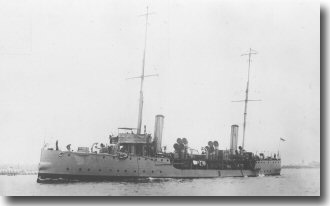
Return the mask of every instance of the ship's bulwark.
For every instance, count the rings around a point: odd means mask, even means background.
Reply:
[[[146,177],[161,178],[200,178],[223,177],[233,177],[256,176],[261,174],[268,175],[280,175],[281,167],[281,160],[262,160],[256,161],[255,167],[253,170],[227,169],[223,170],[209,169],[176,169],[168,158],[133,156],[128,156],[127,158],[123,158],[117,155],[105,154],[83,153],[65,151],[47,150],[42,150],[39,168],[38,179],[55,178],[80,179],[80,180],[97,179],[103,179],[142,178]]]

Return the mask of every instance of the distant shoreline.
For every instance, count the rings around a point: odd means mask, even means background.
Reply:
[[[280,168],[285,169],[303,169],[308,168],[306,169],[320,168],[320,166],[306,166],[292,165],[285,165]]]

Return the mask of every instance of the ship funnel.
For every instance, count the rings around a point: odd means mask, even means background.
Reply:
[[[154,136],[154,140],[156,144],[156,153],[157,153],[161,152],[162,140],[163,127],[164,121],[164,116],[162,115],[156,115],[155,117],[155,121]]]
[[[235,154],[236,149],[237,151],[238,134],[238,130],[239,126],[237,125],[232,125],[231,128],[230,146],[230,152],[231,154]]]

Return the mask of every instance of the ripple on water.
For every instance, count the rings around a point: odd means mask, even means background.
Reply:
[[[36,176],[32,175],[16,176],[0,176],[0,194],[8,196],[23,195],[29,196],[34,195],[51,195],[81,196],[96,195],[100,196],[105,195],[115,196],[122,195],[154,195],[158,196],[171,195],[188,195],[192,196],[201,195],[212,195],[216,196],[221,195],[257,195],[272,195],[320,195],[320,169],[282,169],[282,176],[272,176],[240,178],[217,178],[183,179],[161,178],[147,178],[134,181],[117,181],[95,182],[68,182],[45,184],[36,183]]]

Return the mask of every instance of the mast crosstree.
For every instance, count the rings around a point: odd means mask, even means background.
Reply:
[[[129,78],[127,79],[131,79],[140,78],[141,80],[140,85],[140,89],[139,106],[138,121],[137,130],[137,134],[141,134],[142,119],[143,107],[143,86],[144,78],[147,77],[158,76],[158,74],[144,75],[145,65],[146,54],[147,38],[148,20],[149,15],[153,14],[148,11],[148,7],[147,6],[147,11],[145,14],[139,15],[141,16],[145,16],[146,18],[145,37],[144,43],[144,47],[142,63],[142,71],[140,76]]]

